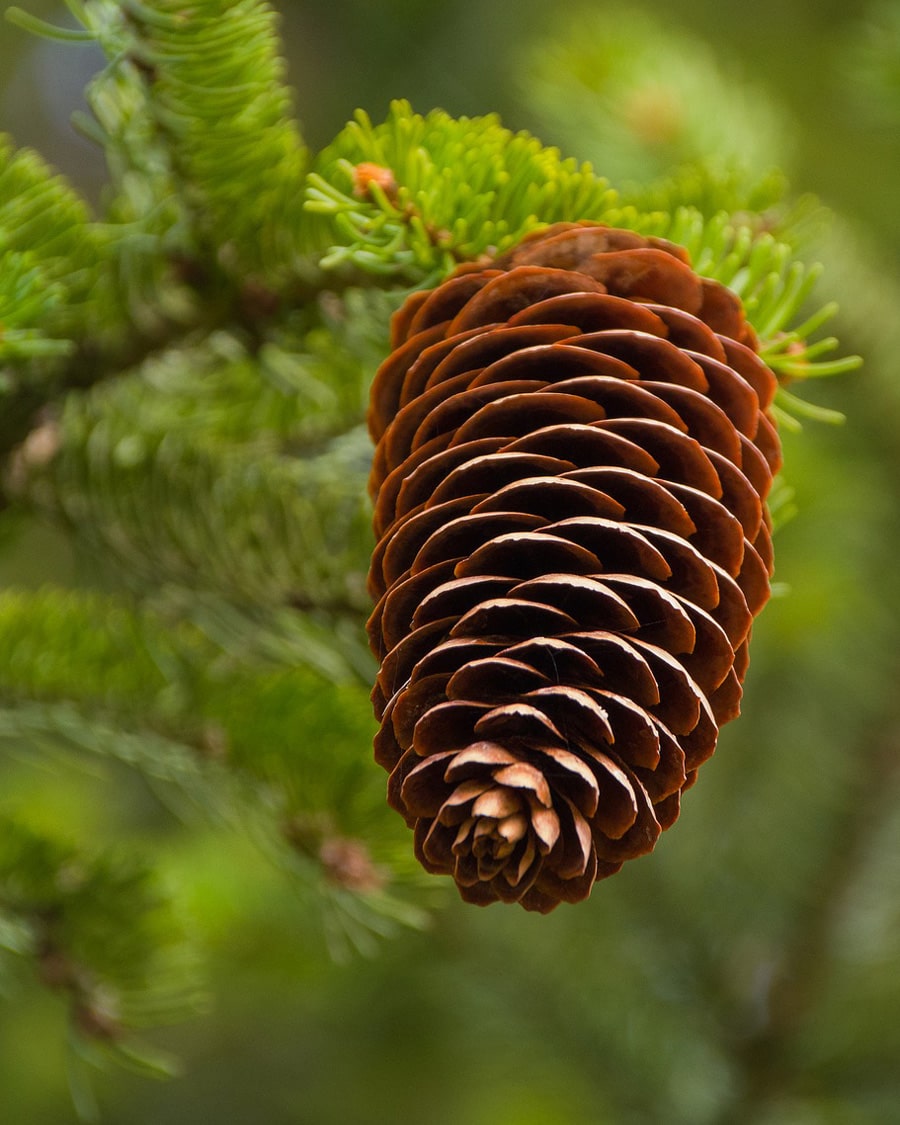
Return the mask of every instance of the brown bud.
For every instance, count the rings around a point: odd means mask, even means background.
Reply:
[[[383,888],[385,881],[384,873],[374,864],[367,847],[362,841],[341,836],[331,836],[322,841],[319,851],[319,859],[328,878],[333,882],[350,890],[360,893],[371,893]]]
[[[371,187],[375,185],[391,200],[395,200],[398,184],[391,169],[371,162],[362,162],[353,167],[353,193],[360,198],[371,198]]]

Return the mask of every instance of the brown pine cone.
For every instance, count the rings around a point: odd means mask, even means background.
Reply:
[[[372,698],[380,723],[375,757],[390,773],[388,799],[414,829],[417,856],[428,871],[452,875],[469,902],[515,901],[538,912],[587,897],[594,882],[648,851],[678,815],[681,795],[714,749],[720,725],[738,715],[752,619],[767,601],[773,560],[765,497],[780,463],[780,445],[769,409],[776,385],[735,295],[692,271],[685,251],[668,242],[594,224],[558,224],[535,234],[489,265],[465,265],[438,288],[410,296],[392,323],[392,352],[375,377],[368,420],[376,448],[371,478],[376,539],[369,584],[377,605],[369,623],[370,644],[382,663]]]

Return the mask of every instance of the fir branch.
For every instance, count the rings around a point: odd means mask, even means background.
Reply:
[[[5,10],[5,16],[8,21],[21,29],[38,36],[60,42],[79,43],[93,43],[94,35],[86,29],[59,27],[29,13],[13,5]],[[68,6],[72,11],[72,4]]]
[[[30,501],[62,521],[100,557],[115,558],[128,582],[139,590],[170,583],[190,589],[218,591],[236,603],[276,609],[290,606],[361,615],[369,604],[364,584],[371,544],[370,517],[364,488],[371,452],[365,432],[330,443],[320,455],[302,458],[251,447],[202,445],[202,435],[157,432],[147,429],[139,436],[111,412],[104,414],[92,403],[71,398],[63,419],[60,450],[50,463],[32,471],[25,487]],[[124,383],[114,389],[128,407],[138,402]]]
[[[71,702],[18,701],[14,707],[0,708],[0,750],[31,761],[49,760],[58,768],[88,759],[119,762],[141,773],[166,805],[184,819],[209,821],[248,838],[320,921],[336,956],[348,951],[347,929],[356,935],[350,946],[367,953],[374,937],[394,932],[397,925],[421,927],[426,921],[425,910],[408,902],[409,891],[423,881],[410,856],[405,835],[384,807],[382,788],[359,763],[357,743],[348,739],[356,723],[368,721],[368,704],[359,688],[345,734],[339,728],[324,742],[330,752],[343,749],[343,759],[323,755],[323,742],[300,737],[312,707],[335,717],[327,679],[300,674],[283,691],[299,726],[294,744],[285,746],[282,731],[275,746],[261,745],[251,730],[252,746],[241,746],[240,723],[235,724],[235,746],[225,726],[212,755],[153,732],[151,724],[139,730],[127,730],[120,716],[87,713]],[[247,692],[244,710],[266,696],[265,683],[237,672],[221,682],[207,709],[227,724],[238,694]],[[0,941],[24,942],[22,925],[2,912],[2,870],[0,866]],[[345,801],[338,823],[331,815],[335,792]],[[384,830],[371,831],[377,820]]]
[[[264,272],[270,280],[281,270],[295,271],[298,264],[297,242],[306,151],[291,112],[291,97],[285,82],[285,66],[279,50],[273,9],[261,0],[197,0],[187,7],[178,0],[121,0],[125,22],[134,36],[131,51],[146,81],[157,125],[165,141],[201,244],[213,247],[219,265],[240,278],[247,270]]]
[[[374,126],[362,110],[316,161],[307,192],[310,242],[321,250],[321,268],[331,271],[347,265],[384,277],[386,282],[423,284],[437,279],[458,263],[505,250],[538,225],[558,220],[601,217],[614,199],[605,181],[594,175],[589,166],[563,159],[555,148],[545,148],[526,132],[512,134],[494,116],[454,119],[438,109],[423,117],[413,113],[407,102],[394,102],[383,125]],[[366,174],[361,182],[355,169],[373,165],[387,175],[380,187],[378,175]]]
[[[366,327],[377,325],[378,307],[351,300],[347,306],[335,301],[326,317],[305,317],[294,329],[271,333],[251,349],[242,335],[216,330],[200,341],[162,350],[114,384],[95,388],[73,400],[64,426],[71,427],[71,440],[81,440],[102,424],[115,444],[140,432],[148,451],[170,436],[175,443],[181,438],[196,448],[243,450],[249,455],[291,450],[301,454],[313,452],[359,423],[364,414],[368,383],[386,344],[383,324],[371,338]],[[142,452],[134,441],[118,452],[123,466],[142,461]]]
[[[185,738],[167,737],[152,729],[152,723],[133,722],[130,729],[121,709],[98,708],[69,700],[16,698],[13,692],[5,693],[7,706],[0,708],[0,744],[8,755],[25,761],[50,760],[58,766],[91,760],[119,763],[139,772],[165,801],[186,818],[201,816],[224,823],[235,823],[238,818],[237,809],[246,807],[220,767],[206,761]]]
[[[189,666],[187,658],[206,655],[184,635],[180,637],[183,653],[176,669],[172,644],[160,650],[160,637],[152,638],[148,621],[131,611],[126,602],[97,593],[64,591],[53,587],[34,591],[7,589],[0,592],[0,664],[3,668],[0,689],[8,701],[12,694],[33,699],[77,698],[111,710],[146,705],[176,688]]]
[[[699,160],[681,165],[649,183],[629,186],[621,192],[622,205],[641,213],[663,212],[671,214],[682,208],[693,208],[708,221],[727,213],[733,226],[748,229],[755,236],[769,234],[780,242],[789,244],[796,254],[812,253],[821,244],[832,221],[832,214],[812,194],[792,198],[788,179],[782,170],[773,168],[756,177],[749,177],[746,170],[734,165],[724,167],[711,160]]]
[[[184,816],[201,817],[248,835],[302,896],[324,911],[323,922],[332,942],[347,929],[357,948],[395,924],[422,925],[425,914],[405,902],[405,889],[420,878],[408,854],[405,837],[384,807],[382,788],[359,756],[359,747],[372,739],[368,689],[302,666],[290,668],[255,665],[251,654],[219,649],[194,627],[109,595],[75,591],[9,591],[0,597],[0,690],[8,706],[0,710],[0,745],[20,759],[62,761],[60,754],[119,762],[141,773],[169,807]]]
[[[783,221],[784,202],[789,186],[784,171],[773,167],[749,180],[746,170],[734,164],[719,167],[707,160],[694,160],[665,171],[658,177],[642,183],[629,184],[621,193],[622,203],[643,212],[671,212],[680,207],[692,207],[709,219],[721,212],[744,217],[748,225],[773,232],[791,226]]]
[[[149,601],[159,612],[193,624],[213,643],[236,659],[269,666],[298,666],[310,669],[334,683],[370,682],[374,671],[372,657],[364,636],[362,614],[322,610],[309,606],[272,607],[238,602],[212,591],[167,584],[154,594],[145,592]]]
[[[0,694],[6,709],[0,713],[0,741],[21,740],[21,750],[50,738],[59,745],[129,764],[154,781],[174,786],[199,804],[220,809],[221,818],[239,824],[244,814],[227,811],[247,803],[284,806],[283,816],[320,816],[332,810],[335,792],[342,793],[335,829],[351,835],[362,830],[382,803],[381,784],[375,784],[358,751],[372,738],[372,720],[367,687],[357,679],[337,679],[309,665],[266,664],[247,654],[221,648],[193,624],[119,596],[87,591],[46,588],[34,591],[13,589],[0,592]],[[222,804],[216,800],[215,787],[222,785],[232,796]],[[256,786],[259,781],[272,788],[262,800]],[[247,782],[246,801],[241,797],[241,777]],[[123,727],[117,740],[112,733],[117,722]],[[330,747],[323,763],[322,746]]]
[[[249,272],[293,271],[298,264],[297,241],[306,151],[295,122],[277,35],[275,13],[264,0],[197,0],[188,6],[169,0],[90,0],[69,7],[83,28],[73,38],[98,43],[109,63],[88,87],[87,96],[95,121],[80,119],[81,127],[104,146],[117,195],[110,206],[110,218],[133,229],[123,233],[147,269],[160,239],[170,254],[177,250],[238,278]],[[15,9],[11,19],[45,34],[49,29]]]
[[[19,359],[24,354],[54,353],[55,365],[43,376],[45,387],[24,389],[7,402],[0,451],[7,451],[24,438],[41,408],[70,387],[88,386],[162,349],[223,325],[250,325],[282,309],[274,289],[291,288],[291,302],[315,295],[293,270],[303,271],[295,250],[305,152],[291,117],[271,9],[256,0],[208,0],[186,13],[110,0],[69,4],[87,37],[98,44],[110,61],[86,91],[94,116],[80,122],[104,149],[114,183],[102,225],[89,226],[79,213],[76,234],[98,248],[103,284],[80,265],[72,246],[59,246],[70,256],[62,259],[92,298],[77,345],[47,343],[60,310],[68,316],[78,307],[77,294],[58,294],[53,319],[50,290],[41,309],[41,334],[17,323],[6,334],[6,353]],[[25,177],[39,162],[29,156],[0,177],[0,254],[4,248],[4,200],[8,198],[17,238],[49,241],[55,229],[47,198]],[[239,174],[222,176],[237,146],[242,154]],[[263,281],[247,275],[254,270],[269,271]],[[0,167],[10,154],[3,148]]]
[[[347,719],[354,734],[369,733],[370,713],[364,699],[362,670],[356,674],[333,657],[320,666],[312,653],[289,652],[292,659],[267,658],[258,649],[219,644],[214,629],[204,628],[201,611],[194,623],[171,592],[145,605],[121,595],[48,587],[37,590],[7,589],[0,594],[0,696],[10,708],[18,703],[71,703],[103,723],[118,718],[133,728],[143,724],[161,736],[173,738],[186,748],[181,760],[174,750],[159,759],[181,764],[175,772],[158,774],[159,779],[176,781],[183,774],[188,789],[201,780],[190,755],[221,757],[210,729],[230,731],[222,712],[247,704],[245,719],[263,721],[252,701],[271,678],[290,667],[294,708],[304,709],[317,699],[326,712],[329,699]],[[234,762],[261,777],[270,776],[255,768],[251,751],[245,748]],[[121,749],[114,754],[143,768],[143,759]],[[341,643],[334,637],[335,623],[331,623],[332,650]],[[251,727],[245,724],[242,745],[250,739]],[[324,624],[318,642],[326,649]],[[297,730],[304,729],[298,713]],[[283,714],[287,697],[278,710]]]
[[[150,871],[138,860],[107,852],[87,853],[69,843],[40,834],[6,814],[0,818],[0,958],[10,970],[12,960],[31,961],[42,984],[66,997],[73,1032],[81,1041],[93,1043],[108,1058],[119,1062],[158,1057],[134,1037],[137,1032],[194,1015],[203,1002],[197,958],[184,924]]]
[[[170,246],[225,272],[271,271],[296,264],[296,251],[291,242],[306,156],[291,110],[271,7],[259,0],[201,0],[188,8],[169,2],[143,3],[138,0],[94,0],[85,5],[85,18],[111,62],[87,90],[120,196],[111,207],[117,220],[148,213],[146,187],[156,202],[156,230],[167,235]]]

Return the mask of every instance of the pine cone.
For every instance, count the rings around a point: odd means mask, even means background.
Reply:
[[[392,321],[392,350],[373,383],[369,422],[376,449],[370,483],[377,541],[369,578],[377,605],[368,625],[371,645],[382,664],[372,696],[377,716],[376,758],[389,772],[389,801],[415,830],[416,854],[428,871],[453,875],[464,899],[481,905],[501,899],[543,912],[587,897],[594,883],[649,850],[678,816],[681,796],[715,748],[719,727],[738,715],[751,623],[769,596],[772,555],[766,496],[780,461],[780,445],[769,410],[776,384],[734,294],[693,272],[683,249],[664,241],[594,224],[558,224],[533,235],[488,265],[468,264],[434,290],[411,296]]]

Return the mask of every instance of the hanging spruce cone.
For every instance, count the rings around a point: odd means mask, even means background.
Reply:
[[[373,382],[369,422],[377,446],[371,478],[376,538],[369,583],[377,604],[369,624],[370,642],[381,663],[373,698],[377,717],[376,759],[389,771],[389,800],[415,830],[416,853],[428,871],[452,875],[469,902],[515,901],[541,912],[587,897],[594,883],[649,850],[678,816],[681,796],[715,748],[718,729],[738,714],[751,622],[769,596],[772,553],[765,500],[781,451],[769,411],[776,379],[759,358],[739,300],[723,286],[697,276],[680,247],[596,224],[558,224],[532,236],[488,265],[465,265],[436,290],[414,294],[393,319],[393,350]]]

